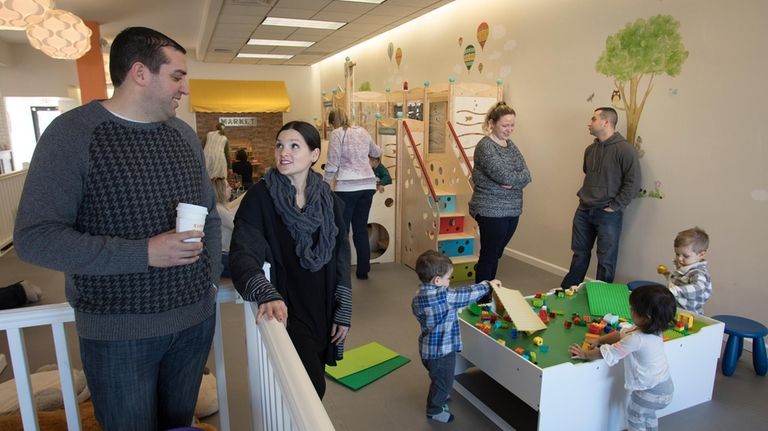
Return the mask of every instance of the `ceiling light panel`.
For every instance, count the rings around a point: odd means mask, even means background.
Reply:
[[[299,47],[307,47],[312,46],[315,42],[308,41],[288,40],[261,39],[260,39],[253,38],[248,41],[248,45],[269,46]]]
[[[347,24],[344,22],[312,20],[286,18],[272,17],[268,17],[261,23],[264,25],[291,27],[310,28],[317,29],[336,30]]]
[[[240,53],[236,56],[239,58],[248,58],[271,59],[277,59],[275,60],[284,59],[289,59],[293,57],[293,55],[281,54],[271,54],[249,53]]]

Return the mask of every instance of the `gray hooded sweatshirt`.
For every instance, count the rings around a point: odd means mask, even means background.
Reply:
[[[580,200],[579,209],[603,208],[608,207],[614,210],[624,210],[639,191],[641,182],[641,171],[636,149],[619,133],[617,132],[605,141],[601,142],[596,139],[584,152],[583,170],[585,174],[583,185],[577,194]]]

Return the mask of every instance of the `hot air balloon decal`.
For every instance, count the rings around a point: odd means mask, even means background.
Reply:
[[[478,69],[479,73],[482,73],[483,69],[484,68],[483,63],[479,63],[478,65]]]
[[[388,45],[388,49],[387,51],[388,57],[391,62],[393,54],[394,50],[394,47],[392,42],[391,41]]]
[[[468,71],[469,72],[474,62],[476,53],[474,45],[470,44],[471,45],[467,45],[464,51],[464,63]]]
[[[481,51],[483,49],[489,34],[489,26],[485,21],[479,24],[477,31],[477,40],[481,47]]]
[[[397,66],[399,67],[401,63],[402,57],[402,50],[401,48],[397,48],[395,54],[395,58]]]
[[[459,37],[458,40],[458,45],[461,46],[463,45],[463,37]]]

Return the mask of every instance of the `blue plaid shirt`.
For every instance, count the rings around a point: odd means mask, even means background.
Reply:
[[[423,359],[435,359],[446,355],[452,352],[458,352],[462,350],[462,345],[458,322],[457,310],[476,301],[489,292],[488,282],[481,283],[469,286],[457,288],[440,287],[430,284],[422,284],[412,302],[412,311],[421,325],[421,333],[419,337],[420,354]]]

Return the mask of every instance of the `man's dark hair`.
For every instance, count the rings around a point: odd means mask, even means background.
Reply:
[[[434,250],[427,250],[420,255],[417,259],[415,267],[419,280],[423,283],[430,283],[435,276],[445,276],[452,267],[452,262],[448,256]]]
[[[594,110],[596,111],[600,111],[600,118],[609,121],[609,122],[615,130],[618,120],[618,115],[615,109],[610,107],[601,107]]]
[[[110,60],[109,68],[112,82],[115,87],[119,87],[124,81],[132,65],[139,62],[147,66],[151,73],[155,74],[159,72],[161,66],[170,61],[161,49],[168,46],[186,55],[186,50],[174,40],[155,30],[143,27],[129,27],[119,33],[112,43],[110,50]]]

